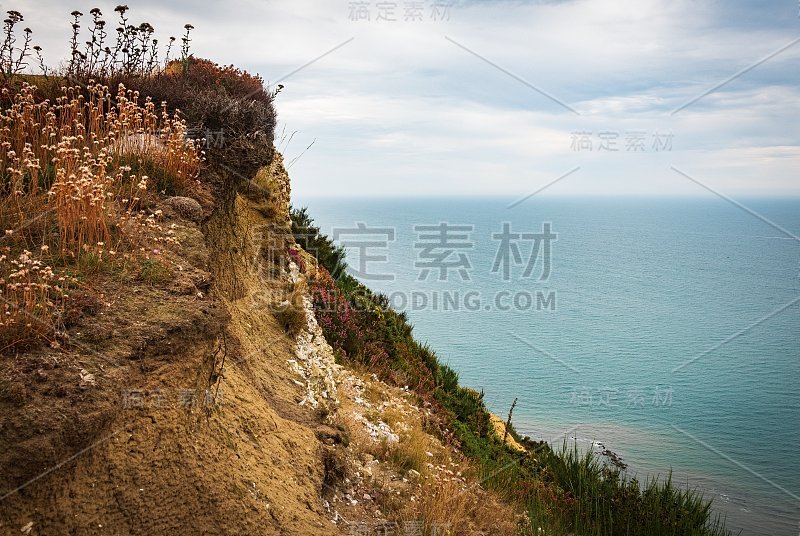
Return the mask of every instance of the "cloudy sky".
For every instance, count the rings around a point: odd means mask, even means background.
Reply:
[[[128,0],[133,22],[149,21],[163,40],[189,22],[195,26],[193,53],[258,73],[269,83],[285,85],[277,100],[280,121],[277,141],[289,162],[297,195],[526,195],[547,186],[541,195],[711,195],[709,189],[734,198],[800,195],[800,25],[798,0],[755,2],[736,0],[459,1],[235,0]],[[115,3],[78,0],[1,0],[2,8],[21,10],[51,65],[65,59],[69,35],[68,12],[100,7],[111,20]]]

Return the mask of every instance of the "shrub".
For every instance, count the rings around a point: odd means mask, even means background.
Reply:
[[[262,79],[230,66],[221,66],[208,60],[190,57],[183,62],[173,61],[159,76],[111,78],[113,82],[120,82],[137,89],[157,102],[166,102],[171,113],[179,110],[195,137],[205,137],[206,156],[209,164],[236,176],[240,180],[251,179],[260,167],[269,164],[273,153],[274,131],[277,119],[273,104],[274,94],[265,89]]]
[[[434,352],[427,346],[419,344],[412,336],[412,329],[405,314],[394,311],[385,295],[374,293],[346,272],[345,253],[341,247],[337,246],[314,225],[305,208],[291,210],[293,237],[305,249],[315,256],[320,266],[316,276],[310,283],[317,318],[328,340],[340,358],[366,365],[386,380],[398,385],[407,385],[428,393],[436,387],[439,365]],[[452,377],[443,377],[439,379],[452,383]],[[330,270],[339,275],[332,278]]]
[[[405,315],[392,310],[386,297],[374,293],[346,274],[334,280],[325,268],[345,272],[344,255],[329,238],[321,234],[304,209],[292,212],[295,239],[316,253],[321,267],[311,284],[315,313],[327,339],[342,359],[365,364],[385,379],[396,384],[413,386],[421,396],[437,404],[444,412],[463,453],[474,461],[482,485],[527,510],[533,528],[543,527],[545,534],[593,534],[614,535],[679,534],[718,535],[727,534],[723,526],[710,516],[710,503],[692,491],[675,488],[670,479],[663,481],[652,479],[641,489],[636,479],[627,479],[617,466],[602,461],[591,452],[582,455],[575,449],[554,450],[546,443],[522,438],[511,428],[510,433],[530,450],[525,455],[502,443],[494,432],[481,393],[458,385],[458,375],[454,370],[441,364],[432,350],[414,340],[413,331]],[[418,508],[427,523],[445,519],[461,519],[459,500],[452,504],[449,491],[443,489],[441,495],[428,496]],[[420,442],[404,437],[399,446],[388,452],[393,463],[402,469],[414,468],[421,463]]]
[[[300,209],[290,209],[292,230],[295,240],[302,248],[316,259],[319,265],[323,267],[337,280],[346,275],[345,252],[344,248],[334,245],[332,241],[320,233],[320,228],[314,225],[314,221],[308,213],[307,206]]]
[[[437,386],[441,388],[444,391],[448,393],[454,392],[458,387],[458,373],[448,366],[443,365],[438,368],[437,381]]]
[[[310,288],[317,320],[330,344],[339,357],[351,355],[355,356],[357,344],[363,339],[363,332],[357,321],[355,311],[343,294],[338,291],[333,280],[324,268],[320,268],[317,274],[310,282]]]

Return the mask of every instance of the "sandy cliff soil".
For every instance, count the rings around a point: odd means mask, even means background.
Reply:
[[[279,155],[271,167],[215,205],[173,199],[159,207],[163,226],[171,229],[180,244],[152,254],[165,269],[157,278],[136,268],[96,276],[96,290],[81,298],[91,303],[73,321],[64,345],[12,355],[0,361],[0,534],[328,534],[393,525],[398,533],[419,526],[426,534],[439,522],[441,533],[511,534],[522,520],[478,485],[478,477],[448,442],[442,419],[410,392],[383,384],[366,372],[340,368],[313,317],[305,279],[313,276],[314,260],[305,254],[302,271],[287,255],[293,244],[288,221],[289,180]]]

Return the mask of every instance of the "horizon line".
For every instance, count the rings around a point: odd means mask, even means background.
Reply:
[[[389,198],[402,199],[479,199],[506,200],[513,199],[526,194],[465,194],[461,193],[457,194],[436,193],[428,194],[364,193],[346,194],[315,194],[292,194],[292,198],[309,199],[385,199]],[[717,195],[702,194],[559,194],[537,195],[536,199],[636,199],[659,200],[704,200],[719,199]],[[761,200],[800,201],[800,193],[789,194],[783,193],[757,194],[749,193],[736,196],[740,199]]]

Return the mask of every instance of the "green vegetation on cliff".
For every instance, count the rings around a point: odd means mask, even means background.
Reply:
[[[675,487],[670,477],[642,482],[626,476],[623,468],[611,458],[607,459],[592,452],[582,453],[565,441],[560,449],[554,449],[547,443],[520,437],[512,427],[508,433],[528,450],[524,454],[504,443],[496,434],[481,393],[460,385],[456,371],[441,363],[431,348],[416,341],[406,314],[392,309],[386,296],[371,291],[346,272],[345,253],[316,227],[304,207],[292,211],[292,229],[298,243],[317,258],[320,268],[311,286],[316,316],[339,361],[354,366],[365,367],[389,383],[412,388],[423,401],[437,407],[446,417],[448,430],[439,431],[443,439],[455,443],[480,469],[482,486],[493,490],[528,514],[532,534],[541,527],[545,534],[640,535],[666,534],[719,535],[728,533],[719,519],[712,516],[711,503],[694,491]]]

